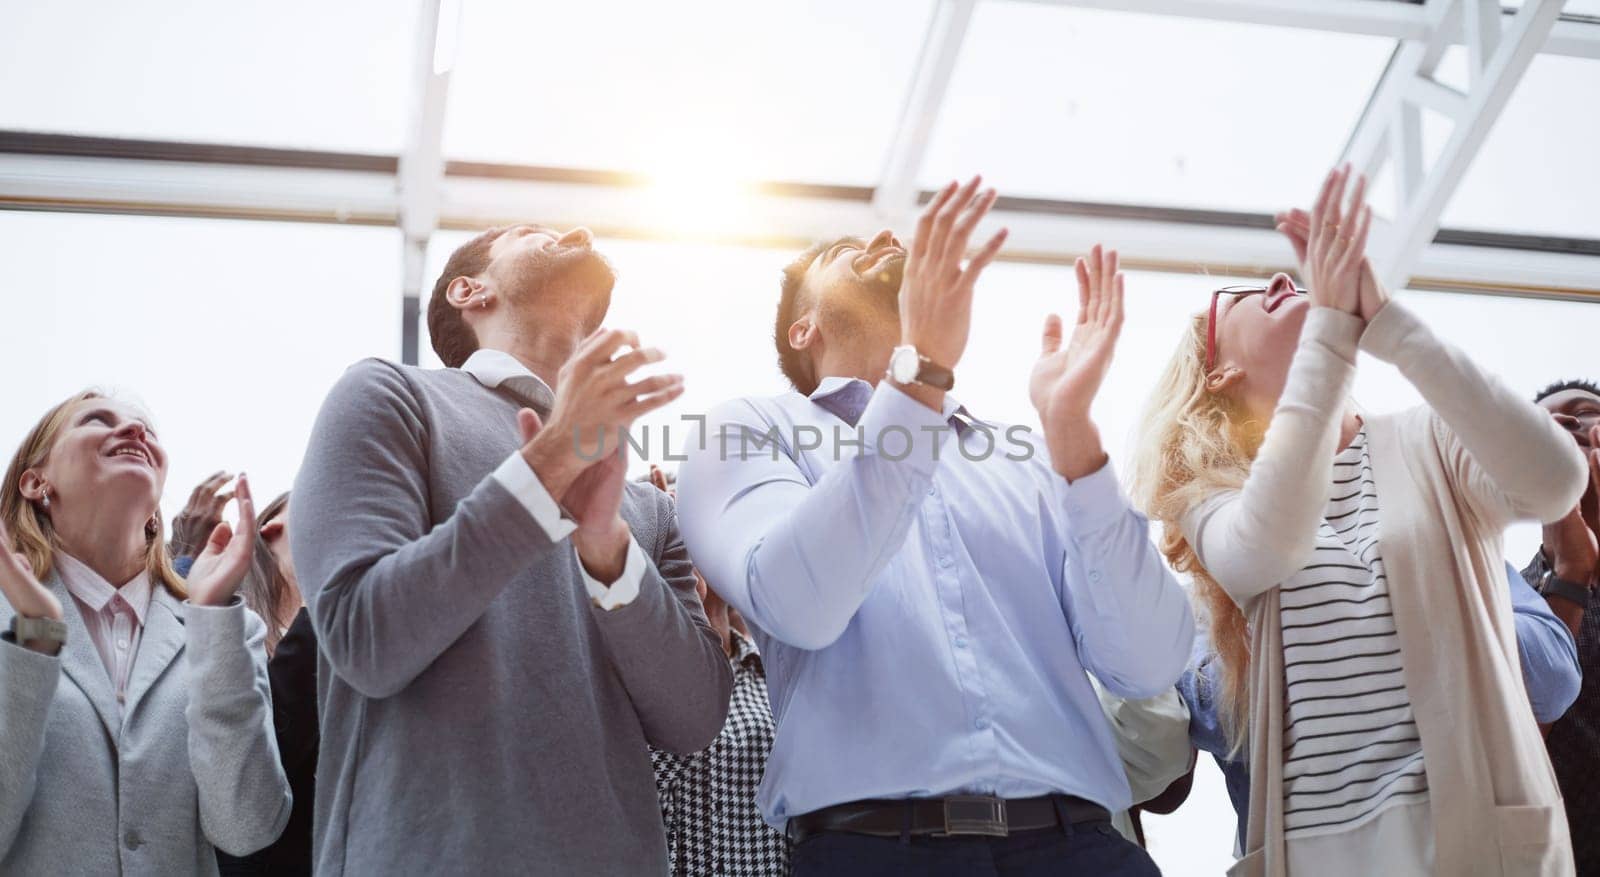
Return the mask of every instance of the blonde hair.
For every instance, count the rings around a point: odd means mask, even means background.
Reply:
[[[1180,522],[1188,512],[1218,491],[1242,488],[1265,429],[1225,395],[1208,390],[1205,361],[1208,315],[1203,311],[1193,317],[1157,385],[1142,417],[1130,488],[1133,499],[1146,514],[1163,525],[1159,548],[1174,570],[1192,576],[1198,609],[1209,623],[1212,646],[1220,661],[1220,689],[1215,695],[1220,720],[1234,754],[1241,750],[1249,709],[1249,629],[1243,612],[1206,570],[1182,532]]]
[[[3,548],[21,553],[31,565],[37,579],[44,581],[53,570],[55,554],[61,546],[49,515],[42,507],[26,499],[21,492],[21,480],[23,473],[45,463],[74,407],[87,400],[110,398],[108,393],[92,389],[80,392],[49,409],[28,434],[14,455],[0,484],[0,516],[14,544]],[[146,527],[146,567],[152,583],[162,585],[177,598],[184,599],[187,595],[183,581],[173,568],[164,537],[164,523],[158,506],[151,526]]]

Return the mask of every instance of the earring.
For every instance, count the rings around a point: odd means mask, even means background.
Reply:
[[[44,493],[41,497],[40,502],[41,506],[46,510],[50,509],[51,503],[48,493]]]
[[[486,295],[480,295],[479,298],[479,305],[480,309],[486,309],[488,300]]]

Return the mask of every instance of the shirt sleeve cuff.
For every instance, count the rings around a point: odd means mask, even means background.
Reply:
[[[936,412],[906,394],[886,379],[878,383],[876,389],[858,421],[858,428],[865,451],[892,461],[903,463],[922,475],[931,476],[936,466],[942,444],[954,430],[940,411]]]
[[[1395,301],[1391,299],[1367,324],[1365,332],[1361,336],[1360,347],[1379,359],[1391,363],[1397,363],[1400,356],[1409,346],[1409,340],[1418,330],[1425,331],[1425,326],[1414,314]]]
[[[1367,326],[1358,316],[1328,307],[1312,307],[1309,312],[1302,330],[1305,335],[1318,341],[1345,361],[1354,363]]]
[[[185,627],[189,644],[195,649],[196,654],[205,654],[208,649],[238,644],[245,641],[245,606],[242,597],[235,593],[226,604],[219,606],[200,605],[186,600],[184,604]]]
[[[1077,533],[1088,532],[1114,522],[1117,516],[1128,510],[1128,504],[1122,492],[1113,466],[1109,459],[1100,469],[1070,482],[1057,474],[1055,478],[1055,491],[1058,500]]]
[[[578,566],[587,591],[592,601],[601,609],[609,611],[628,605],[638,596],[644,571],[647,565],[645,556],[636,541],[630,536],[624,569],[618,579],[608,586],[593,578],[584,567],[580,558]]]
[[[557,542],[571,534],[576,528],[576,524],[563,516],[561,508],[550,495],[519,450],[513,453],[492,473],[492,477],[517,499],[552,542]]]

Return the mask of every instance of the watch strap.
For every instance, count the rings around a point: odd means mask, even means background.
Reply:
[[[945,391],[953,390],[954,382],[954,374],[952,370],[936,363],[926,356],[919,353],[919,370],[915,379],[916,383],[923,384]]]
[[[1541,592],[1545,597],[1556,596],[1561,597],[1582,606],[1587,606],[1591,595],[1590,588],[1585,585],[1556,577],[1553,572],[1547,573],[1542,583]]]
[[[18,644],[33,640],[46,641],[58,643],[64,643],[67,637],[67,626],[63,621],[45,618],[29,618],[18,615],[12,618],[11,633]]]

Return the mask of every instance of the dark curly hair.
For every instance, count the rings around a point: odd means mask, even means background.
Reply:
[[[784,268],[774,330],[774,340],[778,355],[779,368],[793,387],[803,395],[808,395],[815,390],[819,382],[811,363],[805,355],[791,346],[788,340],[788,328],[796,321],[806,303],[802,301],[801,290],[806,272],[818,256],[836,244],[857,239],[849,236],[814,244]]]
[[[1569,379],[1554,382],[1539,391],[1534,398],[1535,403],[1541,402],[1545,399],[1558,393],[1570,390],[1579,390],[1600,398],[1600,386],[1592,381],[1584,379]]]

